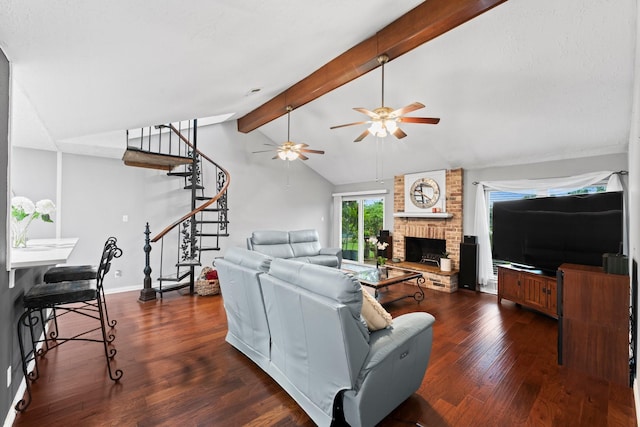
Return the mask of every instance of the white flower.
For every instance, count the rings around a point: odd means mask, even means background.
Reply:
[[[372,245],[374,245],[376,246],[378,250],[383,250],[387,248],[389,244],[386,242],[379,242],[376,237],[370,237],[370,238],[366,240]]]
[[[55,204],[49,199],[44,199],[39,201],[35,204],[28,198],[20,196],[12,197],[11,204],[11,217],[16,221],[22,221],[26,219],[29,224],[35,219],[39,218],[46,222],[53,222],[49,215],[55,211]]]
[[[41,214],[42,215],[49,215],[55,211],[56,207],[54,203],[49,199],[44,199],[39,201],[38,201],[35,206],[35,210]]]
[[[36,208],[32,201],[25,197],[17,196],[12,198],[11,203],[12,212],[13,216],[16,216],[18,220],[21,220],[35,212]]]

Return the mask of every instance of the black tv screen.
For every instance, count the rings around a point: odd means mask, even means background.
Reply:
[[[493,258],[553,272],[563,263],[568,263],[601,266],[603,253],[619,253],[623,239],[623,192],[609,192],[596,194],[526,199],[514,201],[497,202],[493,204]]]

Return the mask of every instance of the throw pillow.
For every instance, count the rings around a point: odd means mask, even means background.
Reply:
[[[374,331],[386,328],[392,324],[392,317],[382,306],[378,301],[363,288],[362,287],[363,301],[361,313],[366,322],[367,326],[370,331]]]

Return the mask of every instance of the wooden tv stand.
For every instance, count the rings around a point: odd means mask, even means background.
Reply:
[[[558,318],[557,305],[557,286],[556,277],[546,276],[539,270],[522,269],[507,265],[498,267],[498,304],[503,299],[509,300],[521,305],[535,310],[557,319]]]

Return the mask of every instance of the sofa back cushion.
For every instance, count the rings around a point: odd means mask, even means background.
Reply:
[[[289,233],[285,231],[274,231],[269,230],[265,231],[255,231],[252,233],[251,240],[253,250],[265,254],[274,258],[290,258],[294,257],[294,253],[289,242]]]
[[[332,414],[334,398],[339,391],[353,387],[369,350],[368,333],[360,320],[362,297],[360,284],[351,276],[332,268],[280,259],[273,259],[269,273],[261,277],[271,334],[271,364],[277,370],[326,414]]]
[[[315,229],[291,231],[289,233],[289,240],[293,253],[295,257],[315,256],[320,253],[321,246],[319,240],[319,235]]]
[[[272,258],[264,254],[236,247],[232,247],[226,251],[224,259],[234,264],[262,272],[268,272]]]
[[[224,258],[216,260],[215,265],[218,272],[221,290],[228,323],[228,332],[264,358],[268,360],[270,353],[270,332],[263,299],[263,294],[259,279],[269,267],[271,259],[264,255],[239,248],[231,248],[226,251]]]

